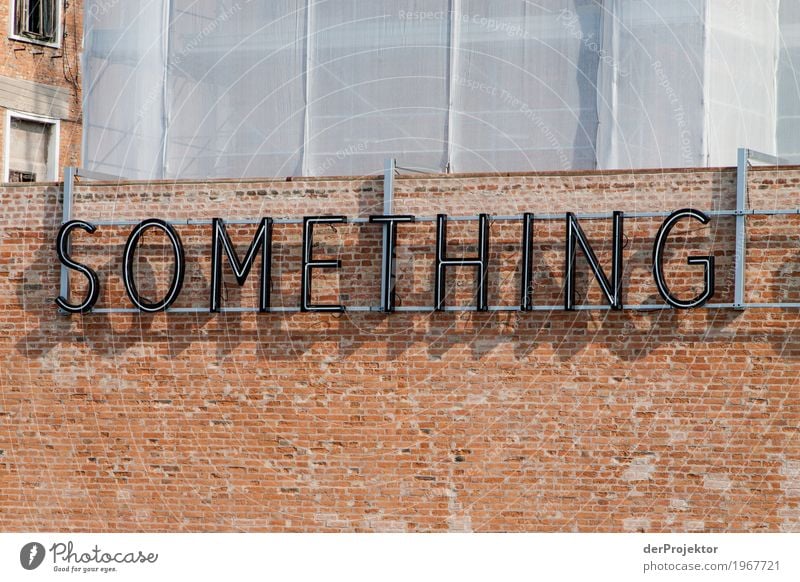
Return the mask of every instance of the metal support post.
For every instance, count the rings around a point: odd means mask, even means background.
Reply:
[[[748,149],[739,147],[737,158],[737,180],[736,203],[735,230],[735,274],[734,305],[735,309],[744,309],[745,295],[746,245],[746,220],[745,213],[747,201],[748,158]]]
[[[396,170],[396,161],[394,158],[386,159],[385,165],[383,191],[383,216],[392,216],[393,206],[394,181]],[[384,224],[383,229],[381,289],[381,297],[383,298],[388,296],[386,285],[393,285],[394,281],[388,275],[392,270],[392,257],[389,251],[389,238],[391,235],[391,226],[388,224]],[[380,309],[382,311],[389,311],[389,306],[384,304],[382,299]]]

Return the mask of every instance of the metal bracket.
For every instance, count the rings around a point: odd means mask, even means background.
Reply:
[[[748,170],[750,166],[750,161],[754,161],[774,165],[779,165],[789,163],[785,160],[773,155],[767,154],[746,148],[739,148],[737,152],[737,182],[735,218],[736,222],[735,255],[735,268],[734,309],[745,309],[747,306],[745,302],[746,268],[746,216],[752,213],[747,209],[748,177]]]
[[[711,309],[728,308],[740,309],[755,308],[800,308],[800,303],[745,303],[746,242],[746,216],[800,215],[800,209],[778,209],[766,210],[748,209],[747,190],[748,171],[751,161],[774,165],[789,164],[785,159],[741,147],[737,153],[737,189],[735,210],[714,210],[706,212],[710,216],[732,216],[736,221],[735,264],[735,286],[733,303],[709,303],[704,306]],[[67,166],[64,171],[62,224],[72,219],[75,180],[80,177],[90,180],[117,181],[125,178]],[[398,167],[395,159],[387,159],[385,165],[383,195],[383,215],[393,215],[394,182]],[[391,269],[391,258],[387,252],[386,238],[389,234],[389,225],[383,225],[382,281],[381,296],[385,296],[386,275]],[[654,311],[672,309],[669,305],[641,304],[623,306],[626,311]],[[626,218],[656,218],[669,216],[670,212],[658,211],[625,213]],[[69,287],[69,270],[62,266],[60,284],[61,295],[68,299]],[[612,213],[596,213],[577,213],[575,217],[586,219],[612,219]],[[99,308],[92,311],[96,313],[137,313],[138,309],[124,308]],[[435,308],[426,306],[405,306],[394,308],[399,312],[430,312]],[[347,311],[386,311],[386,304],[378,306],[348,306]],[[171,220],[168,224],[199,225],[211,224],[210,220]],[[98,225],[135,225],[138,221],[124,220],[110,221],[94,221]],[[495,221],[514,221],[523,220],[523,215],[498,215],[491,218]],[[274,224],[302,224],[302,218],[274,218]],[[563,310],[563,306],[532,305],[529,309],[533,311]],[[169,308],[169,312],[188,313],[206,312],[204,308],[184,308]],[[565,214],[544,214],[535,216],[537,220],[563,220]],[[496,306],[488,306],[488,311],[521,311],[519,306]],[[234,308],[222,308],[221,312],[257,312],[257,308],[238,307]],[[607,310],[609,306],[575,305],[576,310]],[[258,224],[258,219],[233,219],[227,222],[233,224]],[[297,312],[299,307],[271,307],[269,312]],[[448,221],[476,221],[478,216],[451,216]],[[445,307],[443,311],[476,311],[475,307],[453,307]],[[370,220],[363,216],[347,220],[352,223],[366,223]],[[433,222],[436,216],[416,217],[416,222]]]
[[[393,208],[394,181],[396,170],[396,161],[393,157],[385,161],[384,179],[383,186],[383,213],[386,217],[392,214]],[[388,275],[391,271],[391,266],[392,257],[388,251],[389,243],[388,238],[391,236],[389,224],[384,224],[383,228],[381,280],[381,297],[387,297],[386,286],[395,284]],[[380,311],[389,311],[389,306],[384,304],[382,298]]]
[[[65,167],[63,171],[63,191],[62,224],[64,224],[71,220],[75,175],[78,168],[72,167]],[[69,299],[69,270],[66,266],[62,265],[60,271],[60,296]],[[63,315],[70,315],[65,311],[59,308],[59,313]]]

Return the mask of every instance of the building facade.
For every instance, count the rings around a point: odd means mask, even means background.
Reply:
[[[2,182],[38,182],[59,180],[62,167],[80,165],[82,127],[80,57],[83,34],[83,0],[9,0],[0,4],[0,26],[4,33],[2,56],[0,63],[0,105],[3,159]]]
[[[143,180],[58,183],[60,167],[81,165],[81,2],[13,0],[0,7],[9,31],[0,76],[5,178],[0,191],[0,520],[3,531],[800,531],[800,401],[796,358],[800,357],[800,258],[797,245],[800,167],[752,167],[745,179],[732,167],[703,167],[747,144],[773,153],[796,114],[777,97],[793,73],[794,46],[778,35],[778,3],[741,0],[721,14],[706,0],[663,3],[581,0],[486,7],[487,2],[432,2],[430,12],[397,2],[90,1],[86,7],[89,169]],[[389,212],[416,220],[396,226],[396,312],[382,312],[385,230],[369,218]],[[637,159],[674,160],[679,169],[596,170],[599,151],[618,161],[629,145]],[[385,159],[405,153],[410,164],[441,173],[376,176]],[[739,62],[764,73],[769,83],[727,75],[721,64],[744,45]],[[545,76],[515,75],[536,53],[533,44],[551,49]],[[712,290],[706,302],[691,309],[669,309],[657,276],[667,279],[670,295],[686,301]],[[648,114],[635,97],[643,85],[653,97],[645,103],[661,114],[648,136],[640,131]],[[386,145],[372,130],[393,132],[411,118],[423,128]],[[390,116],[363,97],[388,95],[409,107]],[[218,272],[211,259],[222,254],[215,219],[226,220],[230,246]],[[145,304],[174,296],[170,309],[148,314],[133,304],[132,291]],[[479,311],[476,261],[486,265],[486,311]],[[73,305],[98,292],[87,313],[62,313],[57,298]],[[306,239],[304,217],[334,217]],[[64,220],[85,220],[56,251]],[[599,272],[592,270],[568,213],[573,213]],[[664,233],[665,220],[680,208],[695,211]],[[619,283],[621,309],[609,309],[606,288]],[[459,160],[485,163],[479,173],[457,174]],[[796,10],[784,1],[779,12],[790,33]],[[249,271],[230,259],[231,248],[242,257],[254,250]],[[472,261],[448,267],[437,283],[437,259]],[[524,173],[506,172],[506,161],[533,163]],[[254,240],[262,223],[271,225],[266,248]],[[736,264],[742,266],[744,295],[737,298]],[[547,122],[542,112],[557,110],[563,125]],[[302,275],[314,260],[314,277],[312,286]],[[305,303],[342,309],[302,311]],[[732,77],[741,93],[724,90]]]
[[[747,179],[749,209],[770,212],[746,218],[746,302],[762,307],[733,308],[736,223],[735,209],[737,176],[735,168],[542,174],[397,177],[393,212],[418,218],[397,228],[397,313],[355,310],[381,303],[381,227],[361,220],[384,211],[383,181],[371,178],[83,183],[75,188],[70,216],[96,225],[96,232],[73,231],[71,257],[98,273],[99,298],[91,314],[59,314],[60,265],[54,250],[63,210],[60,185],[4,185],[0,190],[0,386],[0,517],[4,531],[800,531],[800,397],[798,387],[800,262],[797,251],[798,215],[776,213],[800,203],[800,168],[752,168]],[[182,290],[170,310],[154,314],[137,312],[125,290],[123,254],[129,235],[147,217],[170,221],[181,239],[186,259]],[[478,221],[454,219],[489,213],[488,301],[497,311],[432,311],[438,213],[449,215],[447,256],[476,256]],[[565,215],[574,210],[605,274],[612,269],[611,211],[624,211],[622,303],[651,309],[612,311],[579,249],[575,275],[575,301],[594,310],[564,311]],[[228,261],[223,261],[221,311],[210,312],[212,237],[211,218],[223,218],[239,258],[244,257],[261,217],[273,217],[270,312],[258,314],[260,258],[241,287]],[[667,309],[653,279],[653,245],[667,214],[686,207],[705,212],[710,221],[683,220],[669,233],[663,270],[673,295],[689,300],[705,288],[703,265],[686,263],[689,257],[714,256],[715,294],[702,309]],[[139,294],[154,302],[167,292],[175,264],[169,238],[154,228],[139,241],[134,277]],[[312,259],[341,261],[341,268],[315,268],[312,300],[318,304],[343,304],[346,312],[300,313],[303,224],[284,220],[332,214],[346,216],[349,222],[316,226]],[[532,301],[545,311],[518,311],[523,268],[521,214],[533,212]],[[447,268],[446,307],[474,308],[476,272],[473,266]],[[72,271],[70,301],[77,302],[88,292],[87,277]],[[795,304],[784,308],[762,306],[770,302]]]

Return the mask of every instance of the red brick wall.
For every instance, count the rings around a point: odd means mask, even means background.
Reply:
[[[59,269],[52,246],[62,212],[57,186],[3,186],[0,249],[0,529],[80,531],[800,531],[800,422],[798,309],[453,313],[348,313],[337,315],[287,313],[109,314],[63,317],[55,310]],[[510,176],[398,178],[395,211],[430,217],[441,211],[452,215],[670,210],[690,206],[702,210],[734,208],[735,171],[710,170]],[[352,217],[381,212],[380,180],[92,184],[79,186],[73,216],[89,220],[274,217],[340,213]],[[342,258],[342,272],[319,277],[318,298],[353,305],[378,304],[380,248],[378,228],[352,224],[319,229],[317,256]],[[748,301],[799,301],[798,216],[749,218]],[[719,303],[732,301],[733,218],[714,218],[707,227],[687,222],[676,227],[667,255],[669,280],[676,292],[688,297],[700,289],[701,274],[684,264],[687,254],[716,254]],[[431,222],[401,227],[398,255],[400,305],[431,305],[434,226]],[[131,227],[99,227],[95,235],[75,234],[73,254],[98,270],[103,287],[99,306],[129,307],[120,278],[122,246]],[[625,302],[662,303],[650,276],[652,241],[661,219],[626,219]],[[492,223],[491,305],[514,305],[518,302],[520,223]],[[540,304],[561,304],[564,221],[536,221],[535,300]],[[189,266],[179,307],[208,305],[210,227],[180,226]],[[298,303],[300,227],[275,225],[273,305]],[[750,181],[749,205],[759,209],[800,207],[800,169],[754,169]],[[149,233],[140,254],[142,290],[165,285],[164,239]],[[257,274],[239,291],[226,264],[226,306],[254,306]],[[474,289],[469,268],[450,275],[450,305],[468,304]],[[609,221],[582,221],[604,265],[609,265]],[[475,224],[451,223],[451,254],[474,252]],[[604,302],[581,256],[578,291],[581,301]],[[253,227],[230,228],[242,254]],[[76,275],[73,291],[82,293],[83,281]]]

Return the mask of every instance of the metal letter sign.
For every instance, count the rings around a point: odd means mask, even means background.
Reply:
[[[673,227],[681,220],[685,218],[691,218],[707,225],[710,219],[702,212],[691,209],[684,209],[673,212],[661,226],[655,240],[653,254],[653,272],[656,284],[660,294],[668,304],[676,308],[687,309],[699,307],[703,305],[713,296],[715,279],[714,271],[715,261],[713,256],[693,256],[686,259],[689,265],[702,264],[704,269],[705,286],[703,292],[693,299],[688,301],[680,300],[671,293],[664,279],[663,266],[663,257],[665,242]]]
[[[496,217],[495,220],[513,220],[521,222],[520,300],[517,306],[490,306],[488,292],[490,237],[490,215],[481,213],[477,218],[477,255],[465,257],[451,257],[446,253],[448,216],[440,213],[435,219],[403,215],[379,215],[351,220],[357,224],[380,224],[384,227],[381,297],[379,306],[348,308],[355,311],[428,311],[432,310],[523,311],[555,310],[560,306],[536,305],[534,301],[533,270],[534,213],[526,213],[519,217]],[[682,219],[692,219],[707,225],[711,218],[698,210],[684,209],[669,214],[658,231],[653,248],[653,273],[655,284],[666,305],[643,305],[623,306],[622,293],[624,214],[618,211],[609,216],[612,220],[612,253],[610,278],[606,275],[575,214],[566,213],[565,286],[563,310],[602,308],[598,306],[576,306],[575,301],[575,275],[578,248],[583,253],[611,309],[653,309],[661,307],[688,309],[704,306],[714,295],[714,256],[689,256],[688,265],[704,265],[705,289],[692,300],[682,300],[672,294],[665,280],[663,269],[665,247],[671,230]],[[223,260],[226,255],[238,285],[243,285],[261,253],[258,311],[344,312],[347,308],[339,304],[315,304],[312,299],[313,275],[315,269],[339,269],[343,265],[340,259],[314,259],[314,226],[348,223],[346,216],[313,216],[303,218],[300,307],[272,307],[270,301],[273,219],[265,216],[257,223],[236,220],[237,224],[257,224],[256,232],[243,259],[238,256],[222,218],[213,218],[209,223],[191,220],[191,224],[209,224],[211,228],[211,283],[208,311],[214,313],[226,310],[221,304]],[[181,238],[172,224],[160,219],[150,218],[136,225],[130,234],[124,249],[123,283],[135,311],[151,313],[167,310],[176,300],[182,288],[186,264]],[[399,225],[433,221],[437,224],[434,270],[434,307],[397,306],[396,289],[397,235]],[[157,229],[165,234],[172,250],[174,265],[169,289],[160,301],[151,302],[141,296],[135,283],[134,257],[142,236],[148,229]],[[118,308],[95,309],[102,288],[98,276],[92,268],[73,259],[70,252],[70,236],[76,228],[92,234],[98,227],[86,221],[70,220],[60,228],[56,243],[56,253],[63,268],[80,273],[88,280],[88,288],[82,301],[75,303],[68,300],[68,285],[54,301],[64,313],[111,312],[125,310]],[[449,307],[445,305],[445,275],[448,268],[458,266],[474,267],[476,271],[476,302],[475,306]],[[181,312],[201,312],[201,308],[181,307]],[[280,224],[301,222],[293,219],[279,219]],[[452,220],[476,222],[474,218],[459,217]],[[537,216],[541,220],[554,220],[556,216]],[[245,308],[232,308],[238,311],[249,310]]]
[[[438,214],[437,221],[435,279],[435,310],[444,310],[445,288],[445,268],[452,266],[472,266],[477,267],[477,307],[478,311],[488,311],[489,227],[489,218],[487,214],[479,214],[478,252],[478,256],[474,258],[449,258],[446,251],[447,241],[447,216],[443,214]]]
[[[220,308],[222,287],[222,251],[224,250],[232,267],[238,285],[243,286],[255,261],[256,254],[261,251],[260,291],[259,296],[259,312],[268,312],[270,303],[271,255],[272,227],[273,223],[271,218],[266,217],[261,220],[255,236],[246,254],[243,262],[240,261],[227,232],[223,220],[219,218],[212,219],[212,280],[210,300],[210,312],[219,312]]]
[[[321,216],[274,219],[266,216],[257,221],[236,219],[230,223],[257,225],[255,234],[243,259],[238,256],[222,219],[179,221],[186,225],[209,225],[211,229],[211,284],[208,311],[308,312],[379,311],[383,312],[476,311],[536,311],[613,309],[638,310],[712,308],[800,308],[800,303],[747,303],[745,297],[745,222],[747,216],[798,215],[799,209],[755,210],[747,208],[747,170],[751,160],[774,164],[781,162],[778,158],[741,148],[737,173],[736,209],[704,212],[695,209],[628,213],[629,218],[664,218],[653,243],[652,272],[655,286],[665,303],[623,305],[624,212],[581,214],[534,214],[529,212],[519,216],[493,216],[488,215],[449,217],[444,214],[426,217],[393,214],[394,175],[398,168],[393,160],[388,160],[384,177],[384,214],[369,217]],[[68,167],[65,171],[63,222],[56,239],[56,253],[61,266],[61,291],[54,301],[63,313],[157,312],[169,309],[181,291],[186,266],[181,238],[172,223],[152,217],[136,225],[124,248],[123,282],[134,308],[96,307],[102,284],[93,268],[73,260],[70,247],[71,236],[77,228],[92,235],[99,225],[126,225],[135,223],[128,221],[92,223],[71,218],[75,176],[91,179],[109,179],[104,175]],[[314,259],[314,227],[320,224],[334,225],[348,222],[359,225],[381,224],[383,231],[380,305],[347,306],[337,304],[315,304],[312,299],[313,276],[315,269],[340,269],[341,259]],[[664,255],[671,230],[682,220],[694,220],[705,226],[715,217],[736,217],[735,296],[733,303],[709,303],[715,292],[715,258],[712,254],[687,257],[687,265],[703,265],[704,288],[696,297],[686,300],[675,296],[668,286],[664,271]],[[396,279],[397,267],[397,239],[399,226],[436,222],[433,306],[397,305]],[[564,299],[563,305],[537,305],[534,300],[534,220],[566,220]],[[521,229],[519,301],[517,305],[490,305],[488,293],[490,221],[519,221]],[[270,300],[270,286],[273,224],[303,224],[299,305],[272,307]],[[141,235],[150,228],[161,230],[167,237],[174,255],[173,277],[166,295],[158,302],[148,302],[140,296],[134,278],[134,257]],[[221,307],[223,253],[227,256],[238,285],[243,285],[256,262],[261,252],[258,308]],[[476,267],[476,305],[464,306],[445,306],[447,268],[456,266]],[[580,220],[610,219],[612,224],[610,277],[603,269],[581,226]],[[477,254],[469,257],[450,257],[447,253],[447,221],[477,222]],[[578,248],[584,255],[608,305],[576,305],[575,278]],[[74,271],[83,275],[89,284],[80,302],[70,302],[69,274]],[[205,310],[200,307],[179,307],[174,311],[199,313]]]
[[[612,309],[617,310],[622,309],[621,286],[622,279],[623,213],[617,211],[613,212],[612,256],[612,275],[613,285],[609,282],[577,219],[573,213],[567,213],[566,220],[566,236],[567,240],[565,272],[565,310],[573,310],[575,298],[575,278],[576,242],[583,252]]]
[[[416,220],[414,216],[406,215],[384,215],[380,216],[371,216],[369,220],[372,223],[383,224],[387,234],[384,238],[384,245],[383,254],[385,261],[382,267],[382,284],[381,311],[387,312],[391,312],[395,311],[396,301],[395,284],[396,278],[396,259],[397,225],[403,223],[412,223]]]
[[[59,296],[56,300],[57,306],[67,313],[85,313],[91,311],[98,299],[100,288],[99,280],[96,272],[86,266],[72,260],[69,253],[69,238],[71,233],[75,228],[79,228],[89,233],[95,233],[96,227],[86,222],[78,220],[74,220],[63,224],[58,233],[56,249],[59,261],[68,268],[79,272],[88,278],[89,287],[84,301],[79,304],[70,304],[65,296]]]
[[[176,300],[182,287],[185,268],[185,260],[183,246],[180,238],[174,227],[159,219],[152,218],[141,222],[131,233],[126,244],[124,252],[124,267],[123,278],[126,291],[133,304],[141,311],[153,313],[165,310]],[[169,239],[173,250],[175,264],[173,270],[173,274],[169,289],[164,298],[156,302],[149,302],[141,297],[135,284],[134,269],[134,254],[139,241],[144,232],[152,228],[162,230]]]
[[[301,285],[301,312],[341,312],[346,309],[341,305],[322,305],[312,304],[312,277],[313,269],[321,268],[336,269],[341,267],[341,260],[313,260],[313,229],[315,224],[333,224],[344,223],[348,220],[343,216],[331,216],[327,217],[304,217],[303,223],[302,262]]]
[[[533,307],[533,302],[532,298],[533,294],[533,235],[534,215],[526,212],[523,216],[522,243],[521,241],[522,255],[521,301],[520,306],[520,311],[530,311]]]

